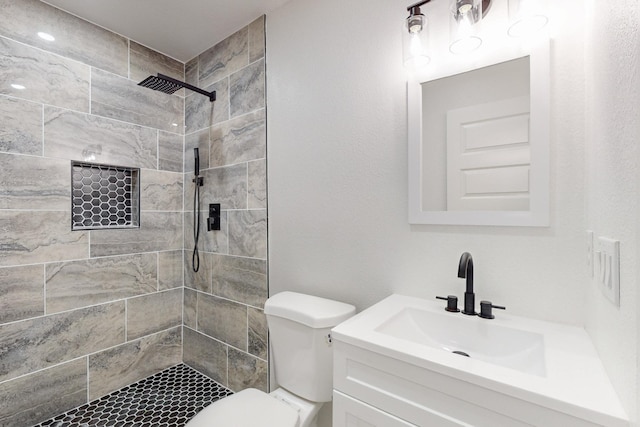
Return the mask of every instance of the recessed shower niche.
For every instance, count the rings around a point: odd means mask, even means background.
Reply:
[[[72,230],[108,229],[139,228],[140,198],[139,169],[115,166],[71,161],[72,179]]]

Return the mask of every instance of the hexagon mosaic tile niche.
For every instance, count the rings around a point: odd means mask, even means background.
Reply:
[[[109,228],[139,228],[139,169],[86,163],[72,162],[72,230],[102,229]]]

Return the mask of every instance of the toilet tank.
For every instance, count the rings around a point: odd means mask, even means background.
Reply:
[[[266,301],[264,309],[267,319],[270,336],[272,354],[276,380],[281,387],[305,399],[316,402],[326,402],[331,400],[332,394],[333,359],[329,333],[332,328],[355,314],[355,307],[349,304],[313,296],[292,292],[282,292],[271,297]]]

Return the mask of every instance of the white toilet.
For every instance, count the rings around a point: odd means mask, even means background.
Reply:
[[[333,364],[330,332],[332,328],[355,314],[355,307],[344,303],[308,295],[291,292],[282,292],[271,297],[266,301],[264,309],[270,334],[273,366],[275,370],[275,377],[280,387],[269,394],[255,389],[247,389],[213,403],[204,409],[188,422],[187,427],[316,427],[318,411],[324,403],[332,400],[332,370]]]

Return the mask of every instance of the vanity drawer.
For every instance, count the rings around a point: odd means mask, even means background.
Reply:
[[[360,401],[334,390],[333,395],[333,427],[416,427],[416,426],[384,412]]]
[[[383,411],[398,417],[417,426],[435,426],[514,427],[537,426],[594,427],[598,425],[556,410],[506,394],[495,391],[402,361],[335,340],[334,345],[334,389]]]

